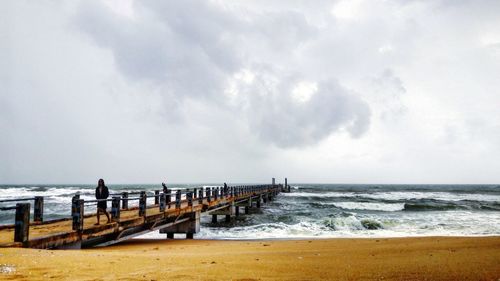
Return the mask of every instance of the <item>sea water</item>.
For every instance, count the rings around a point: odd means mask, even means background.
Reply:
[[[213,224],[210,216],[202,216],[201,232],[195,235],[196,238],[216,239],[262,239],[352,237],[393,237],[447,235],[474,236],[489,235],[500,235],[500,185],[364,185],[342,184],[294,184],[290,193],[280,193],[273,201],[261,205],[261,209],[251,208],[250,215],[244,215],[240,209],[241,216],[229,223],[224,223],[224,216],[219,217],[220,222]],[[71,197],[78,192],[82,199],[94,199],[94,185],[0,185],[0,199],[18,198],[38,196],[45,196],[44,218],[51,219],[70,217],[71,205]],[[111,193],[161,189],[161,185],[108,185]],[[13,224],[14,211],[0,211],[0,224]],[[198,185],[190,184],[169,185],[169,188],[198,188],[204,186],[213,186],[213,184]],[[165,238],[163,233],[153,232],[142,237],[155,238]],[[95,211],[95,206],[86,206],[86,213]],[[0,203],[0,206],[14,205],[12,203]],[[130,205],[137,205],[137,201],[131,201]]]

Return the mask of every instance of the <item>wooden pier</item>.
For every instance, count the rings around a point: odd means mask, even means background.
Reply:
[[[72,197],[71,217],[56,220],[44,221],[43,216],[44,202],[43,197],[1,200],[0,203],[16,202],[15,206],[0,207],[0,210],[16,209],[14,224],[0,226],[0,247],[60,248],[78,248],[111,245],[149,232],[158,230],[169,238],[173,238],[175,234],[185,234],[187,239],[192,239],[194,234],[200,231],[200,217],[207,214],[212,216],[212,222],[216,222],[218,216],[223,216],[226,222],[240,215],[240,207],[244,213],[248,214],[250,208],[260,208],[261,204],[272,200],[281,192],[289,192],[290,188],[285,178],[285,185],[276,184],[274,178],[271,185],[224,186],[178,190],[171,189],[112,194],[112,199],[88,200],[82,200],[78,194]],[[89,214],[85,213],[86,206],[94,205],[99,201],[111,201],[111,222],[95,226],[96,218],[96,213]],[[34,201],[33,221],[30,222],[30,204],[24,201]],[[138,206],[129,207],[129,201],[138,201]]]

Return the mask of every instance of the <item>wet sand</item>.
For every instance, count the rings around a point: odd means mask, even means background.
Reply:
[[[235,241],[193,240],[133,240],[110,247],[82,250],[44,250],[13,248],[0,248],[0,280],[7,280],[496,280],[500,279],[500,237],[427,237],[423,238],[335,239],[313,240]]]

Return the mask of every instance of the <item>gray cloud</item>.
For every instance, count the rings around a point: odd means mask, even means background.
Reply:
[[[237,91],[251,96],[250,108],[233,108],[234,112],[247,114],[250,127],[258,132],[262,140],[283,147],[299,146],[315,144],[341,128],[345,128],[352,136],[359,137],[368,129],[370,116],[368,105],[345,89],[333,79],[318,83],[318,91],[309,101],[298,104],[292,102],[292,81],[286,76],[289,71],[275,70],[289,68],[287,59],[303,44],[315,37],[317,29],[308,24],[304,16],[294,11],[272,12],[251,15],[247,19],[243,19],[211,2],[203,1],[184,1],[180,3],[167,1],[134,2],[136,14],[131,18],[116,15],[103,5],[85,2],[81,5],[76,20],[77,26],[101,46],[112,51],[118,68],[126,77],[139,82],[145,80],[151,82],[167,100],[182,100],[190,98],[203,98],[220,106],[231,106],[224,95],[229,80],[241,71],[249,68],[258,79],[264,75],[276,82],[271,89],[261,81],[251,85],[239,84]],[[269,59],[275,59],[275,67],[266,69],[266,73],[259,73],[260,69],[251,66],[266,64]],[[296,82],[306,78],[296,67],[293,71]],[[272,96],[258,94],[272,91]],[[281,66],[279,57],[284,57]]]
[[[172,181],[182,182],[226,180],[264,182],[270,178],[294,175],[294,182],[456,182],[473,183],[498,181],[499,135],[499,35],[498,1],[327,1],[211,1],[41,1],[7,0],[0,3],[0,183],[94,182],[100,176],[111,182],[155,182],[166,177]]]

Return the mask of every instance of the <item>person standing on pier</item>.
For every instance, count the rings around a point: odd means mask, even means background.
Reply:
[[[168,189],[167,185],[163,182],[162,183],[163,189],[163,193],[166,193],[164,194],[168,193]]]
[[[95,195],[96,199],[107,199],[109,196],[109,191],[106,185],[105,184],[103,179],[99,179],[98,184],[96,188]],[[107,207],[107,201],[103,200],[104,201],[98,201],[97,206],[97,223],[94,225],[99,225],[100,223],[100,215],[102,211],[106,216],[108,220],[107,223],[110,223],[110,217],[108,212],[106,211]]]

